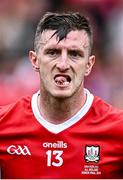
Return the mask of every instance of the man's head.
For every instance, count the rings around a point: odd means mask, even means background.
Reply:
[[[61,98],[72,97],[75,93],[79,97],[82,92],[83,88],[84,77],[89,75],[95,61],[95,56],[91,56],[92,40],[92,34],[90,26],[87,19],[78,13],[61,14],[51,13],[46,13],[40,21],[37,27],[35,38],[34,47],[34,51],[30,51],[29,56],[35,71],[38,71],[40,75],[40,82],[41,86],[40,87],[41,93],[44,92],[48,95],[48,94],[53,97]]]
[[[51,30],[55,30],[55,31],[53,35],[54,37],[55,33],[59,41],[60,41],[65,38],[66,38],[67,34],[71,31],[80,30],[85,30],[89,38],[90,46],[89,52],[91,53],[93,42],[93,37],[91,28],[88,20],[83,16],[82,16],[78,13],[54,13],[48,12],[43,16],[38,24],[35,36],[34,47],[34,49],[37,53],[40,47],[40,43],[41,35],[44,31]]]

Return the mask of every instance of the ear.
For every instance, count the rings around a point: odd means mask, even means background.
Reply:
[[[88,76],[90,73],[95,62],[95,56],[93,55],[91,56],[89,56],[88,62],[86,66],[85,75],[86,76]]]
[[[40,72],[39,71],[38,59],[35,51],[29,51],[29,59],[31,62],[33,68],[36,72]]]

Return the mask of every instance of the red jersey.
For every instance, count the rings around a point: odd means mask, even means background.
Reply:
[[[34,94],[32,98],[26,97],[13,104],[0,108],[0,156],[1,178],[9,178],[13,179],[16,178],[29,179],[33,178],[48,179],[67,179],[104,178],[123,178],[123,112],[113,108],[98,97],[94,97],[90,92],[86,90],[87,96],[87,100],[83,107],[71,118],[65,122],[58,125],[51,124],[44,119],[39,112],[37,104],[37,99],[38,93]]]

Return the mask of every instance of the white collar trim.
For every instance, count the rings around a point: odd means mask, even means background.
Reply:
[[[63,123],[59,124],[56,125],[49,122],[44,119],[41,115],[38,108],[37,99],[39,94],[39,90],[36,94],[33,94],[32,99],[32,109],[35,117],[39,123],[49,131],[55,134],[57,134],[64,130],[68,128],[79,121],[89,110],[93,102],[94,96],[86,89],[84,89],[84,90],[87,95],[87,99],[83,107],[71,118]]]

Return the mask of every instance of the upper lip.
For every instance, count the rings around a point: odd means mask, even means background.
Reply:
[[[54,76],[54,80],[56,77],[62,76],[66,78],[69,83],[71,81],[71,79],[70,75],[66,74],[57,74]]]

